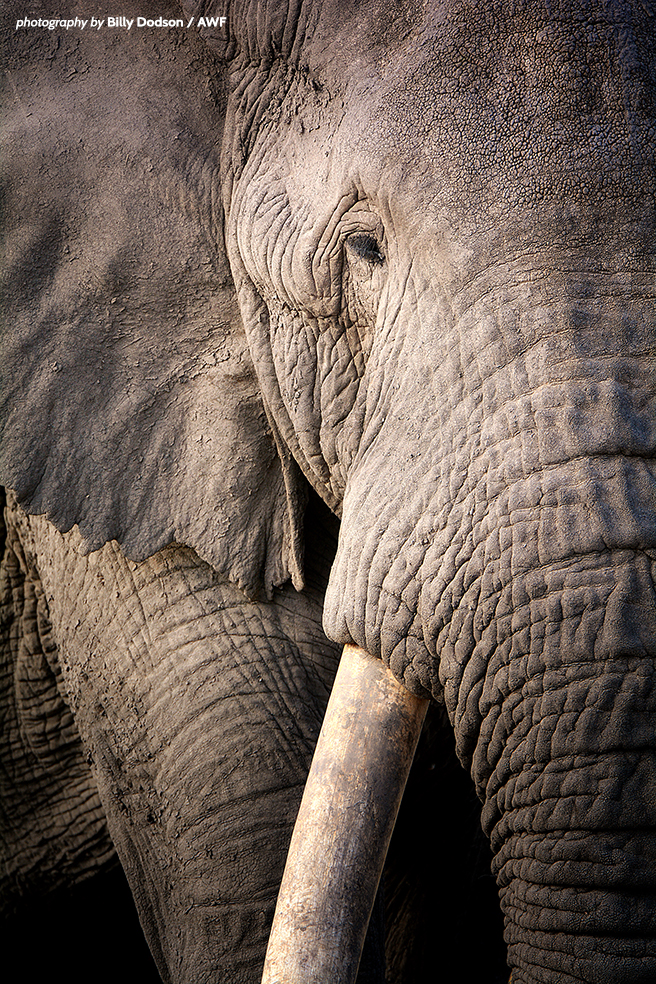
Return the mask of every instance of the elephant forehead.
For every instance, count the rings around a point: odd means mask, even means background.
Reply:
[[[370,3],[354,4],[349,12],[340,8],[332,45],[327,30],[320,21],[315,34],[321,52],[310,60],[319,71],[334,77],[337,63],[341,68],[338,80],[360,82],[370,97],[384,91],[393,110],[403,90],[414,93],[409,99],[418,106],[413,125],[430,129],[434,108],[441,107],[449,116],[462,105],[476,114],[484,105],[502,118],[524,108],[530,118],[550,115],[570,119],[574,108],[583,113],[620,106],[631,123],[631,116],[654,111],[653,71],[655,55],[653,45],[654,5],[644,3],[639,13],[630,2],[523,2],[508,3],[502,0],[483,5],[473,2],[426,2],[422,6],[398,1],[383,12]],[[417,101],[416,96],[423,88],[425,95]],[[407,118],[407,104],[403,104],[403,116]]]
[[[265,200],[287,201],[297,230],[308,227],[307,252],[311,253],[347,193],[369,201],[380,213],[394,239],[405,240],[416,253],[425,237],[433,260],[443,261],[445,276],[496,260],[508,241],[522,246],[541,241],[569,243],[573,232],[597,244],[607,241],[609,220],[623,240],[631,229],[650,242],[654,237],[653,197],[656,191],[653,157],[656,128],[653,16],[638,22],[627,5],[588,4],[576,13],[572,4],[425,4],[419,13],[400,0],[393,5],[357,4],[347,10],[326,0],[307,45],[308,73],[294,74],[281,105],[274,99],[265,116],[247,174],[251,208],[260,186]]]
[[[562,12],[552,20],[540,14],[503,16],[498,9],[473,15],[469,24],[455,17],[443,18],[440,6],[433,6],[411,40],[381,49],[351,82],[354,90],[342,131],[351,147],[349,157],[373,195],[392,189],[404,223],[426,228],[430,218],[448,240],[455,229],[461,241],[469,234],[512,226],[512,235],[576,223],[597,226],[620,213],[644,227],[644,207],[656,191],[653,156],[656,128],[654,47],[648,24],[640,30],[625,11],[625,24],[608,16],[573,19]]]

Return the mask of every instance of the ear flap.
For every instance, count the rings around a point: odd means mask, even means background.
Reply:
[[[306,485],[290,456],[280,459],[261,401],[224,249],[218,161],[224,110],[220,69],[193,32],[140,31],[123,43],[110,31],[91,32],[75,45],[59,44],[55,32],[14,32],[7,61],[14,89],[3,156],[6,166],[6,283],[3,288],[4,324],[0,362],[0,481],[14,490],[26,511],[45,514],[64,532],[77,523],[90,551],[115,538],[131,558],[141,560],[172,541],[184,543],[251,595],[293,579],[301,586],[301,527]]]

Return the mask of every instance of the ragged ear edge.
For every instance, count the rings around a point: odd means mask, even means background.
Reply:
[[[72,51],[55,49],[46,60],[37,48],[38,70],[24,56],[8,59],[15,91],[3,150],[6,189],[4,321],[0,358],[0,483],[13,490],[25,511],[46,515],[62,532],[77,525],[89,551],[116,539],[130,558],[140,561],[173,541],[187,545],[251,596],[267,595],[290,578],[302,587],[302,524],[307,492],[304,479],[289,454],[281,458],[265,414],[224,248],[218,155],[224,112],[216,64],[193,32],[186,32],[168,49],[165,37],[142,31],[126,45],[114,44],[109,32],[99,32]]]

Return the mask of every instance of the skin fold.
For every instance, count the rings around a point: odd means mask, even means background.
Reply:
[[[342,645],[355,644],[382,661],[409,691],[434,701],[399,820],[358,981],[433,981],[439,971],[497,981],[506,958],[515,984],[651,982],[656,978],[656,776],[654,755],[656,602],[655,11],[652,3],[495,3],[187,2],[181,6],[183,18],[227,16],[226,28],[61,37],[13,32],[7,55],[7,323],[2,356],[0,481],[8,489],[3,574],[3,775],[11,775],[3,838],[7,906],[110,868],[115,846],[162,980],[258,982],[286,851]],[[484,872],[490,861],[475,832],[479,819],[490,846],[508,950],[499,962]],[[174,5],[152,3],[153,16],[179,16]],[[25,823],[27,795],[40,805]]]

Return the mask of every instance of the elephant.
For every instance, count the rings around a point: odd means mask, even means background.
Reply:
[[[170,984],[425,981],[467,975],[522,984],[656,981],[656,474],[656,167],[656,8],[650,0],[424,0],[224,0],[127,2],[110,24],[75,2],[65,22],[42,0],[26,24],[6,30],[5,267],[0,418],[0,480],[5,490],[2,574],[3,902],[11,913],[32,896],[102,879],[119,858],[160,978]]]

